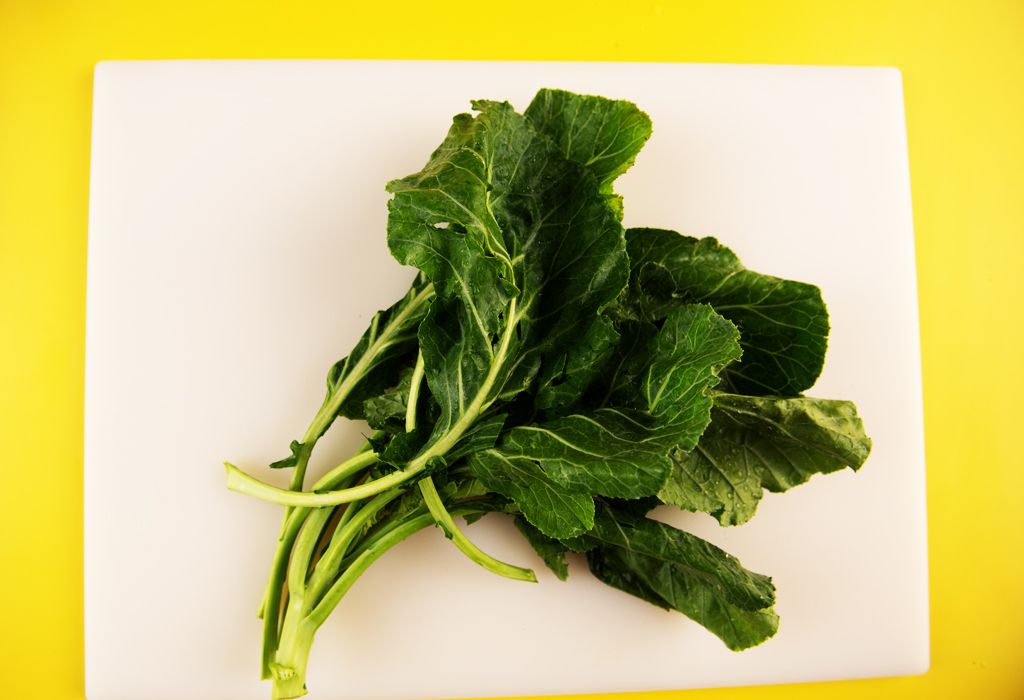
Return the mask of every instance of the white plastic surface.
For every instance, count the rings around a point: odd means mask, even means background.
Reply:
[[[372,314],[402,294],[412,274],[390,258],[385,243],[385,181],[417,171],[471,98],[508,99],[522,110],[538,87],[552,86],[634,100],[653,117],[654,136],[617,189],[626,199],[626,222],[718,237],[754,270],[820,284],[830,308],[832,332],[825,373],[810,395],[855,399],[875,444],[862,472],[819,477],[787,494],[767,495],[751,524],[725,530],[703,515],[665,515],[737,555],[748,568],[774,576],[782,624],[778,636],[760,647],[736,655],[696,624],[599,584],[576,559],[567,584],[555,580],[503,516],[491,515],[467,531],[487,552],[536,568],[540,582],[533,586],[496,577],[470,563],[432,528],[389,552],[360,580],[317,636],[307,677],[312,699],[395,700],[665,689],[912,674],[928,667],[928,609],[922,411],[913,237],[900,75],[891,69],[642,64],[297,61],[293,62],[130,62],[101,64],[96,70],[88,277],[85,484],[86,683],[89,700],[245,700],[269,698],[269,685],[258,680],[260,624],[255,615],[280,521],[280,508],[225,491],[222,460],[230,460],[282,486],[289,475],[267,469],[304,430],[323,397],[325,372],[357,339]],[[359,442],[362,427],[340,422],[313,459],[316,473],[334,464]]]

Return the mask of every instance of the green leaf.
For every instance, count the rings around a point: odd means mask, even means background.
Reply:
[[[570,348],[567,353],[551,360],[542,368],[534,404],[538,409],[566,413],[580,401],[588,387],[594,382],[612,357],[621,338],[610,319],[604,316],[598,316],[577,344]]]
[[[506,103],[474,102],[479,116],[458,115],[447,138],[422,171],[387,186],[395,196],[389,204],[388,237],[392,252],[401,262],[418,266],[436,286],[438,298],[419,329],[427,382],[442,411],[431,444],[462,428],[499,396],[507,401],[529,384],[544,353],[562,353],[592,324],[598,310],[617,296],[629,278],[623,231],[598,190],[594,176],[564,158],[549,140]]]
[[[335,414],[355,419],[364,419],[363,401],[382,394],[387,388],[396,384],[402,371],[415,360],[418,327],[428,311],[434,297],[434,289],[420,276],[413,283],[406,295],[394,305],[375,314],[369,326],[349,355],[338,362],[331,368],[327,380],[328,394],[324,404],[329,404],[344,396]]]
[[[724,525],[741,525],[753,516],[763,490],[783,491],[805,482],[815,474],[832,472],[848,467],[857,471],[869,455],[871,444],[852,402],[799,397],[795,398],[756,397],[716,393],[711,423],[693,452],[675,451],[672,455],[674,465],[671,476],[659,494],[662,501],[691,510],[711,513]]]
[[[574,414],[540,424],[513,428],[505,436],[499,446],[500,453],[510,458],[530,460],[539,463],[545,475],[564,487],[578,492],[621,498],[639,498],[657,493],[668,477],[672,465],[667,453],[676,442],[678,433],[674,428],[661,425],[649,415],[636,410],[604,408],[585,414]]]
[[[777,631],[778,617],[771,608],[774,603],[774,588],[769,577],[746,570],[736,558],[711,544],[686,532],[654,520],[632,517],[605,507],[598,513],[593,530],[577,538],[587,553],[588,564],[596,577],[607,584],[663,608],[677,610],[717,635],[730,649],[741,650],[761,643]]]
[[[273,469],[289,468],[294,467],[302,461],[308,460],[310,454],[312,449],[312,444],[305,444],[293,439],[289,446],[291,454],[290,456],[272,463],[268,466]]]
[[[430,428],[423,426],[410,431],[401,431],[384,438],[385,443],[382,448],[378,447],[379,458],[381,465],[397,469],[401,469],[418,454],[427,441],[430,435]]]
[[[553,140],[563,154],[570,160],[584,166],[596,176],[602,193],[611,196],[613,181],[632,166],[637,155],[652,134],[651,119],[633,103],[623,100],[614,100],[599,96],[581,95],[557,89],[540,89],[524,114],[537,129]],[[621,212],[621,201],[616,197],[614,207]]]
[[[592,497],[588,493],[576,491],[557,482],[547,475],[536,462],[525,458],[508,456],[492,449],[474,453],[468,463],[473,474],[489,489],[513,499],[525,518],[547,536],[555,538],[573,537],[593,526],[594,516],[594,505]]]
[[[506,433],[495,450],[487,452],[489,473],[477,475],[496,490],[515,500],[528,519],[551,537],[569,536],[550,521],[579,523],[578,513],[558,513],[564,502],[577,507],[584,494],[631,499],[657,495],[669,476],[672,464],[668,455],[673,446],[693,447],[710,419],[711,399],[707,394],[722,367],[740,356],[736,328],[706,305],[689,305],[672,312],[653,336],[645,335],[643,344],[627,343],[632,358],[621,364],[642,367],[629,372],[640,378],[615,393],[622,405],[576,413],[539,423],[516,426]],[[562,502],[547,494],[540,504],[526,488],[512,488],[507,482],[521,483],[529,477],[549,480],[562,490],[547,485],[545,489],[562,495]],[[569,501],[560,490],[569,491],[574,497]]]
[[[453,448],[446,453],[446,460],[453,465],[458,460],[471,455],[482,450],[493,448],[498,439],[506,419],[506,414],[498,414],[478,421],[469,429],[463,435]]]
[[[678,436],[675,444],[684,450],[694,446],[710,420],[711,398],[707,391],[719,383],[719,372],[730,363],[741,358],[740,334],[732,323],[718,314],[708,305],[694,304],[680,307],[669,313],[655,338],[650,352],[651,362],[643,378],[642,387],[648,410],[659,421],[670,423],[677,428]]]
[[[557,578],[563,581],[568,578],[568,564],[565,557],[566,547],[557,540],[546,536],[539,530],[533,526],[520,515],[517,515],[514,520],[514,524],[524,536],[536,552]]]
[[[383,393],[364,400],[362,411],[368,424],[376,430],[384,430],[391,433],[405,432],[405,418],[412,373],[412,367],[405,367],[400,374],[398,384],[388,389]]]
[[[687,449],[692,448],[709,422],[712,401],[708,391],[718,384],[720,372],[742,355],[738,332],[734,325],[705,304],[687,304],[672,310],[662,322],[660,329],[646,321],[620,320],[618,325],[623,339],[594,390],[601,398],[594,401],[605,406],[637,406],[651,414],[659,423],[673,426],[677,434],[674,445]]]
[[[728,369],[728,378],[737,393],[792,396],[812,387],[822,369],[829,330],[828,315],[818,287],[759,274],[745,269],[734,253],[711,238],[697,239],[660,229],[632,229],[627,232],[631,269],[629,292],[619,313],[634,313],[649,319],[662,319],[681,304],[706,302],[739,327],[744,354],[742,362]]]

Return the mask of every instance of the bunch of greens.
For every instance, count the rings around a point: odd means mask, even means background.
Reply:
[[[498,561],[474,546],[458,526],[494,511],[513,514],[515,525],[559,579],[567,577],[566,551],[584,553],[590,569],[601,581],[661,607],[681,611],[737,651],[761,643],[777,631],[772,581],[708,542],[647,516],[659,503],[712,514],[724,525],[737,525],[751,518],[764,489],[781,492],[819,474],[862,465],[871,446],[852,403],[803,397],[822,369],[829,326],[818,288],[749,271],[720,243],[656,229],[622,229],[623,204],[611,185],[632,163],[651,132],[650,119],[632,103],[542,89],[522,116],[507,103],[474,101],[475,115],[460,114],[421,172],[389,183],[388,245],[397,261],[421,270],[408,293],[392,307],[377,314],[355,348],[328,373],[326,398],[301,441],[291,443],[291,456],[270,466],[294,470],[290,490],[274,488],[228,465],[228,487],[288,507],[261,609],[264,622],[262,675],[273,680],[274,699],[304,695],[307,658],[314,634],[363,571],[389,548],[419,530],[435,524],[474,563],[509,578],[535,582],[533,571]],[[315,444],[337,417],[365,420],[374,431],[361,450],[304,491],[305,471]]]

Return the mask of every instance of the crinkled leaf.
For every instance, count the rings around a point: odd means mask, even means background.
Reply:
[[[779,619],[771,608],[774,603],[774,588],[769,577],[746,570],[736,558],[698,537],[651,519],[632,517],[603,507],[597,516],[594,529],[578,538],[586,547],[588,563],[595,576],[607,584],[664,608],[678,610],[717,635],[730,649],[739,650],[759,644],[776,632]]]
[[[557,482],[545,473],[536,462],[525,458],[507,456],[494,449],[474,453],[468,460],[472,473],[489,489],[513,499],[524,517],[546,535],[555,538],[572,537],[592,527],[594,518],[594,503],[592,497],[587,493],[571,489]]]
[[[610,359],[596,376],[587,393],[591,402],[597,406],[626,405],[646,406],[639,389],[651,361],[651,349],[659,328],[651,322],[628,319],[621,319],[615,324],[621,339],[612,350]]]
[[[620,336],[609,319],[599,315],[577,344],[568,350],[566,354],[554,358],[543,367],[534,404],[538,409],[565,413],[575,406],[609,361],[620,341]]]
[[[679,438],[675,427],[661,425],[649,415],[638,410],[605,408],[585,414],[573,414],[537,425],[521,426],[508,431],[497,448],[508,458],[531,460],[540,464],[544,474],[562,486],[578,492],[623,498],[637,498],[657,493],[667,478],[672,465],[667,453]]]
[[[598,310],[618,295],[628,278],[623,230],[601,195],[593,175],[565,159],[551,143],[506,103],[475,102],[479,116],[458,115],[446,139],[421,172],[389,184],[388,189],[395,195],[389,204],[388,239],[393,254],[403,263],[417,265],[436,286],[438,297],[420,328],[419,339],[425,362],[427,382],[442,411],[434,432],[435,441],[452,430],[466,413],[487,405],[499,395],[508,400],[528,385],[544,352],[560,353],[591,325]]]
[[[642,387],[648,410],[660,421],[670,423],[677,428],[679,435],[675,445],[688,450],[695,444],[709,422],[712,401],[707,391],[717,384],[721,370],[741,356],[739,332],[732,323],[718,314],[708,305],[694,304],[680,307],[670,312],[654,340],[650,353],[652,360],[644,376]]]
[[[366,422],[376,430],[385,430],[393,433],[405,431],[405,422],[412,368],[407,366],[401,373],[397,385],[388,389],[384,393],[363,400],[363,412]]]
[[[566,547],[557,540],[546,536],[539,530],[533,526],[520,515],[517,515],[514,520],[515,525],[548,567],[561,580],[566,580],[568,576],[568,564],[565,557]]]
[[[716,393],[711,424],[692,452],[675,451],[672,456],[674,464],[672,474],[659,495],[663,501],[691,510],[711,513],[724,525],[742,524],[753,516],[763,490],[783,491],[805,482],[814,474],[834,472],[846,467],[856,470],[864,463],[871,449],[871,441],[865,434],[863,424],[851,402],[800,397],[794,398],[756,397]]]
[[[572,514],[557,513],[560,504],[548,496],[543,506],[555,512],[541,516],[535,513],[537,502],[521,503],[520,498],[533,500],[528,491],[499,486],[499,470],[513,471],[518,479],[543,477],[575,495],[571,503],[578,504],[583,494],[635,499],[658,494],[671,470],[670,450],[676,446],[694,446],[709,420],[711,403],[706,391],[716,383],[719,370],[740,355],[735,326],[704,305],[690,305],[674,311],[653,336],[645,336],[645,342],[628,350],[639,358],[628,362],[647,367],[631,371],[639,379],[615,394],[626,406],[602,408],[512,428],[505,434],[495,450],[488,452],[491,484],[519,504],[527,518],[551,537],[567,536],[547,521],[572,522]]]
[[[682,304],[705,301],[739,327],[744,354],[741,362],[728,369],[729,379],[737,393],[793,396],[811,387],[817,379],[823,366],[829,329],[828,314],[818,288],[812,285],[764,275],[746,269],[733,252],[712,238],[698,239],[659,229],[631,229],[626,233],[631,264],[630,285],[626,303],[645,318],[660,319]]]
[[[473,454],[479,451],[492,448],[497,441],[506,419],[506,414],[498,414],[478,421],[467,431],[463,435],[453,448],[446,453],[446,460],[453,465],[457,460]]]
[[[583,95],[555,89],[540,89],[524,114],[537,129],[553,140],[561,151],[569,160],[581,164],[593,173],[598,180],[602,194],[612,195],[612,182],[631,167],[637,155],[651,135],[652,127],[650,118],[633,103],[623,100],[614,100],[599,96]],[[621,214],[621,198],[614,196],[612,206]]]
[[[693,448],[709,421],[712,401],[707,392],[719,383],[721,371],[741,357],[740,337],[736,327],[706,304],[686,304],[673,309],[663,320],[660,329],[649,321],[619,320],[622,339],[596,388],[595,400],[604,405],[633,405],[643,407],[661,422],[674,425],[679,435],[675,445],[686,449]]]

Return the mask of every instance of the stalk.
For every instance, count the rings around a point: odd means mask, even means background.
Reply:
[[[404,469],[358,485],[332,490],[318,482],[312,492],[280,489],[245,474],[232,465],[225,462],[229,489],[289,507],[264,606],[264,673],[273,676],[275,698],[297,697],[304,693],[305,660],[315,631],[359,575],[388,548],[430,523],[450,524],[445,533],[457,532],[451,513],[446,512],[439,496],[433,504],[435,513],[418,517],[386,533],[359,553],[305,617],[302,610],[310,604],[305,598],[305,574],[309,561],[298,557],[294,563],[302,571],[300,591],[289,585],[289,598],[279,635],[275,611],[280,610],[282,568],[288,567],[288,577],[298,583],[300,576],[292,574],[287,555],[302,537],[299,532],[308,516],[307,508],[325,508],[368,498],[402,485],[423,473],[434,458],[446,454],[494,400],[489,397],[505,362],[518,320],[517,301],[514,297],[509,304],[506,325],[489,370],[480,389],[448,431],[408,463]],[[536,580],[532,572],[494,560],[463,538],[463,551],[475,561],[499,573],[523,580]],[[348,463],[354,461],[363,468],[377,459],[376,455],[362,452],[327,475],[350,475],[357,468]],[[315,623],[312,629],[298,622],[297,618]],[[316,542],[310,529],[310,555]],[[328,578],[317,579],[317,590],[321,588]],[[431,502],[429,485],[425,499]],[[465,512],[480,512],[478,506]],[[323,518],[325,524],[330,516],[328,511]]]
[[[452,516],[445,507],[431,477],[427,476],[419,482],[419,488],[435,524],[441,528],[447,538],[469,559],[490,572],[515,580],[537,583],[537,577],[531,569],[520,567],[498,560],[479,549],[458,527]]]
[[[298,492],[275,487],[246,474],[230,463],[225,463],[228,489],[285,506],[322,507],[347,503],[371,496],[408,481],[425,471],[431,460],[443,455],[455,445],[465,432],[493,402],[488,396],[493,388],[500,370],[505,361],[518,318],[517,313],[517,298],[510,301],[506,316],[509,320],[504,330],[497,352],[481,387],[459,418],[448,431],[407,464],[406,468],[357,487],[320,493]]]
[[[338,573],[342,561],[356,538],[372,517],[402,493],[398,489],[378,495],[363,507],[348,521],[339,525],[325,553],[316,566],[307,588],[306,602],[304,612],[308,610],[319,601]]]
[[[302,442],[305,447],[297,462],[291,483],[291,491],[301,491],[304,483],[304,477],[313,445],[322,436],[333,421],[344,401],[362,378],[377,356],[391,344],[394,331],[401,328],[404,321],[425,301],[431,298],[434,292],[432,284],[427,284],[411,299],[409,304],[391,320],[384,332],[372,342],[335,390],[324,401],[303,437]]]
[[[278,650],[270,666],[273,683],[272,700],[286,700],[306,695],[305,676],[309,653],[316,632],[359,577],[388,550],[416,532],[432,524],[432,516],[415,512],[392,524],[388,530],[360,549],[359,553],[337,578],[322,599],[314,606],[310,606],[308,597],[312,590],[312,584],[298,595],[291,597],[285,613]],[[479,512],[487,508],[475,503],[456,508],[454,513],[461,515]]]
[[[418,482],[419,489],[435,523],[462,553],[475,563],[493,573],[517,580],[536,582],[536,576],[532,570],[519,567],[497,560],[481,550],[459,529],[451,515],[446,509],[433,481],[432,477],[428,475]],[[425,364],[422,352],[420,352],[412,375],[406,410],[405,426],[407,433],[416,429],[418,395],[425,371]]]
[[[335,418],[341,406],[372,364],[373,360],[391,344],[395,329],[401,328],[403,322],[425,302],[430,300],[434,294],[433,284],[429,283],[414,295],[409,304],[393,319],[384,333],[373,341],[336,389],[327,395],[302,439],[300,449],[289,487],[293,491],[302,491],[310,457],[315,444],[326,431]],[[292,507],[288,506],[283,519],[279,540],[284,538],[288,520],[292,513]],[[266,611],[269,596],[266,590],[257,613],[261,619]]]
[[[230,463],[225,463],[227,478],[227,487],[231,490],[267,501],[287,506],[307,508],[321,508],[349,503],[375,495],[404,483],[425,470],[428,460],[415,460],[404,470],[391,473],[377,479],[355,486],[338,490],[317,492],[297,492],[275,487],[246,474]]]
[[[305,508],[295,508],[286,517],[272,562],[269,578],[260,608],[260,616],[263,620],[263,631],[261,665],[261,678],[265,679],[270,678],[272,673],[271,664],[278,647],[282,590],[293,546],[310,510]],[[361,450],[352,458],[333,469],[316,482],[313,488],[332,488],[350,482],[360,473],[377,461],[377,454]]]

